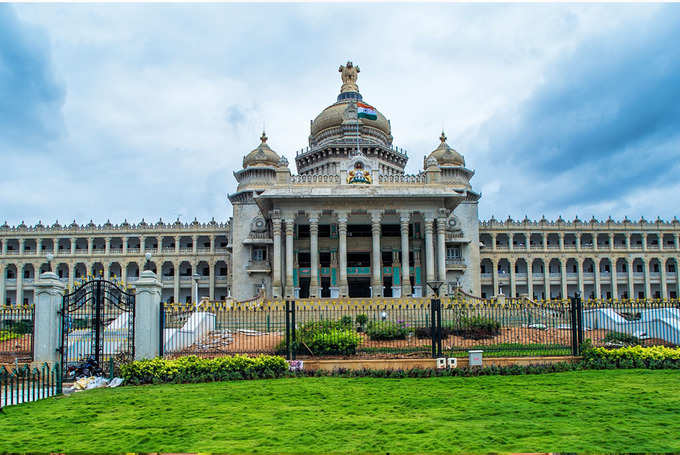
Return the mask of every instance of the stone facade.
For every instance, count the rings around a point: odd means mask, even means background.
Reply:
[[[338,98],[311,122],[308,148],[295,153],[296,175],[291,173],[288,161],[272,149],[264,132],[257,147],[244,157],[242,168],[233,174],[239,186],[229,197],[234,213],[228,223],[176,223],[98,225],[0,226],[0,303],[33,302],[35,274],[46,270],[46,253],[54,254],[53,270],[62,281],[72,286],[74,280],[88,274],[122,277],[127,282],[138,280],[146,252],[151,252],[155,269],[161,273],[162,301],[190,301],[192,294],[192,275],[198,273],[199,297],[221,300],[231,297],[242,300],[264,295],[268,298],[315,297],[421,296],[431,294],[426,282],[444,281],[444,295],[459,287],[471,294],[489,297],[500,294],[536,299],[572,296],[575,292],[596,298],[679,297],[680,221],[572,221],[478,221],[479,194],[470,185],[474,172],[465,167],[465,158],[448,144],[443,132],[435,149],[424,158],[422,170],[413,176],[404,173],[409,154],[394,145],[390,122],[382,113],[364,101],[357,84],[358,68],[349,62],[339,68],[343,82]]]

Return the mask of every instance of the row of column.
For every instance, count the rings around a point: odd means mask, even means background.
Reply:
[[[607,233],[609,241],[609,245],[601,250],[614,250],[614,238],[617,233]],[[649,247],[648,244],[648,233],[640,233],[642,240],[642,250],[647,251]],[[509,240],[507,248],[511,251],[517,250],[513,244],[513,238],[514,234],[510,233],[504,234]],[[524,246],[524,250],[531,250],[531,242],[530,237],[532,233],[523,234],[526,242]],[[559,249],[563,251],[564,247],[565,232],[558,232],[559,245]],[[674,243],[674,249],[680,249],[680,233],[673,233]],[[587,234],[574,234],[576,241],[576,250],[581,250],[581,237]],[[596,251],[599,250],[597,242],[597,238],[600,234],[595,233],[588,235],[592,235],[593,241],[593,246],[592,250]],[[542,234],[542,245],[544,250],[548,249],[548,234]],[[492,240],[491,250],[497,250],[496,242],[497,233],[490,233]],[[657,237],[659,241],[659,245],[658,249],[663,249],[663,234],[659,233],[654,233]],[[630,238],[632,234],[623,234],[625,237],[625,245],[628,250],[631,245]]]
[[[293,275],[294,253],[294,219],[289,217],[283,220],[279,217],[272,217],[273,233],[273,294],[277,296],[292,297],[294,293]],[[371,280],[372,296],[382,296],[381,233],[382,211],[369,211],[372,237],[371,260],[372,267]],[[347,244],[348,212],[337,211],[338,239],[338,259],[339,277],[338,281],[339,295],[344,298],[348,295],[347,262]],[[410,281],[409,246],[409,228],[411,213],[406,211],[399,212],[400,220],[401,248],[401,296],[410,296],[412,292]],[[320,297],[318,236],[319,212],[311,212],[308,217],[310,228],[310,254],[311,258],[310,287],[310,297],[316,298]],[[426,282],[433,281],[435,276],[434,259],[435,255],[433,235],[435,217],[424,217],[425,231]],[[446,281],[446,247],[445,242],[446,218],[437,218],[437,248],[438,264],[437,275],[439,280]],[[285,239],[286,259],[285,283],[282,282],[281,265],[281,226],[285,227]]]
[[[610,266],[610,275],[611,293],[615,299],[618,295],[618,274],[615,261],[609,258]],[[633,260],[624,259],[627,265],[627,290],[629,298],[634,298],[634,279]],[[655,258],[644,261],[644,274],[645,296],[651,298],[651,287],[650,264]],[[595,295],[598,299],[602,298],[600,265],[597,261],[593,270]],[[561,295],[567,297],[567,283],[566,260],[560,258],[560,275]],[[668,295],[668,285],[666,281],[666,264],[662,262],[659,268],[661,293],[665,299]],[[533,262],[527,260],[527,277],[528,297],[533,299]],[[585,286],[583,276],[583,268],[581,260],[576,262],[579,292],[584,295]],[[499,280],[498,261],[492,260],[494,294],[499,295]],[[510,295],[516,298],[516,276],[514,264],[510,263]],[[549,266],[543,265],[545,294],[549,297],[550,275]],[[676,284],[676,295],[680,296],[680,270],[677,259],[675,264]]]
[[[94,243],[95,237],[87,237],[88,247],[87,254],[92,255],[94,251]],[[76,245],[77,237],[70,237],[70,250],[72,255],[77,254]],[[143,252],[146,252],[145,240],[148,238],[156,238],[156,236],[141,236],[139,249]],[[25,254],[25,238],[18,239],[19,245],[18,255]],[[114,237],[105,237],[105,254],[109,254],[111,247],[111,241]],[[38,254],[45,251],[42,244],[44,239],[36,239],[36,250]],[[192,250],[195,254],[198,248],[197,245],[199,235],[192,235]],[[128,250],[128,241],[129,237],[122,237],[122,249],[124,255]],[[180,238],[186,236],[175,236],[175,244],[174,246],[176,254],[180,252]],[[215,253],[215,236],[209,236],[210,242],[210,252]],[[7,255],[7,240],[2,242],[2,255]],[[52,239],[54,249],[46,251],[57,251],[58,242],[59,238]],[[159,244],[158,248],[162,248],[162,243]]]

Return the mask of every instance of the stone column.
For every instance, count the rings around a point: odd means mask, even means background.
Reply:
[[[593,241],[593,249],[594,251],[598,251],[598,242],[599,232],[598,234],[597,232],[592,235]]]
[[[652,298],[651,291],[651,278],[650,269],[651,259],[647,260],[643,260],[644,273],[645,295],[646,298]],[[643,243],[643,248],[645,247],[646,241],[646,234]]]
[[[193,254],[197,254],[198,244],[198,235],[193,235],[192,238],[192,248]]]
[[[128,238],[127,236],[124,236],[121,238],[122,242],[122,249],[123,255],[127,255],[128,243]],[[121,273],[121,277],[123,274],[124,273]]]
[[[434,218],[426,216],[424,221],[425,237],[426,282],[430,282],[435,280],[434,260],[433,228]],[[429,286],[426,285],[426,295],[431,296],[433,293]]]
[[[509,272],[510,282],[509,297],[513,298],[517,296],[516,287],[516,261],[512,262],[511,263],[512,258],[511,256],[509,259],[509,268],[510,268]]]
[[[627,267],[628,273],[628,291],[629,299],[633,299],[634,297],[634,281],[633,260],[626,260]]]
[[[161,292],[162,286],[155,273],[149,270],[141,272],[139,280],[135,281],[136,296],[135,319],[135,328],[134,332],[135,344],[135,360],[158,358],[159,353],[160,325],[160,320],[159,316],[160,312]]]
[[[560,251],[564,251],[564,238],[565,236],[563,232],[560,232],[559,235],[559,247]],[[562,298],[567,298],[565,297],[564,297]]]
[[[103,262],[103,275],[104,279],[108,280],[110,276],[109,271],[110,273],[110,264],[107,258]]]
[[[612,299],[618,299],[618,283],[617,268],[616,259],[610,258],[610,267],[611,279]]]
[[[180,241],[181,237],[179,236],[175,236],[175,254],[180,254]]]
[[[285,296],[291,299],[294,295],[293,266],[294,259],[293,252],[294,219],[289,218],[285,220],[286,248],[286,271]]]
[[[381,244],[381,222],[382,214],[379,210],[370,212],[371,217],[372,235],[372,259],[371,257],[372,275],[371,283],[372,289],[372,297],[382,297],[383,292],[381,268],[382,270]]]
[[[4,264],[0,263],[0,307],[5,306],[6,304],[6,287],[5,289],[6,273],[7,273]],[[4,247],[4,242],[3,245]]]
[[[509,243],[508,247],[511,252],[514,250],[514,239],[515,233],[511,232],[508,235],[509,241]]]
[[[601,291],[601,287],[600,264],[600,258],[596,258],[593,260],[598,262],[595,262],[594,271],[594,278],[595,298],[600,300],[602,296]]]
[[[174,280],[173,299],[175,303],[180,303],[180,297],[180,262],[174,262],[173,265],[174,274],[173,278]]]
[[[527,257],[527,294],[529,299],[533,300],[533,262],[531,257]]]
[[[526,243],[525,246],[527,251],[530,251],[531,237],[532,232],[529,232],[528,235],[525,235],[525,239]]]
[[[445,243],[446,225],[446,218],[441,217],[437,219],[437,241],[438,259],[438,280],[446,282],[446,247]]]
[[[492,241],[492,251],[495,251],[496,249],[496,235],[495,233],[491,233]]]
[[[410,281],[409,246],[409,228],[410,212],[400,212],[401,249],[402,282],[402,297],[409,297],[412,295]]]
[[[145,244],[145,240],[146,240],[145,236],[140,236],[140,253],[143,257],[145,254],[146,247]]]
[[[347,232],[347,214],[339,212],[337,220],[338,222],[338,258],[339,266],[338,264],[339,272],[339,293],[341,297],[346,297],[348,294],[347,267],[347,252],[346,248]]]
[[[281,263],[282,259],[281,252],[281,226],[282,222],[280,218],[277,216],[272,218],[273,240],[273,256],[272,260],[273,274],[272,292],[274,298],[281,298],[282,294],[281,269]]]
[[[2,254],[3,256],[7,254],[7,239],[4,239],[2,242]]]
[[[545,257],[543,261],[544,283],[544,287],[545,299],[547,300],[551,299],[551,292],[550,271],[550,266],[549,268],[550,262],[548,258],[547,262]]]
[[[680,234],[676,233],[675,235],[674,233],[674,247],[677,251],[680,247]]]
[[[500,295],[499,294],[499,286],[498,265],[498,261],[494,259],[492,259],[492,276],[493,282],[494,296]]]
[[[210,250],[211,254],[214,254],[215,252],[215,237],[216,236],[212,235],[210,237]]]
[[[77,238],[73,237],[70,239],[71,247],[71,255],[75,255],[76,253],[76,248]]]
[[[37,240],[36,238],[36,253],[39,257],[40,256],[43,250],[43,240],[42,238],[38,238]]]
[[[543,231],[542,235],[543,251],[547,250],[547,244],[548,234],[544,232]]]
[[[567,296],[568,288],[567,281],[566,262],[564,259],[560,259],[561,281],[561,298],[566,300]],[[560,241],[562,247],[563,245],[563,237],[562,235]]]
[[[75,266],[73,263],[69,263],[68,266],[68,288],[73,291],[74,284]]]
[[[17,270],[16,289],[15,297],[16,295],[16,305],[23,305],[23,289],[24,263],[16,263]]]
[[[109,256],[110,252],[111,237],[106,237],[105,240],[105,255]]]
[[[625,245],[627,250],[630,250],[631,246],[630,245],[630,235],[629,233],[625,233]]]
[[[94,239],[93,237],[89,237],[88,240],[88,255],[92,255],[94,247]]]
[[[609,248],[611,252],[614,248],[614,242],[615,236],[613,233],[609,233]]]
[[[19,240],[19,255],[22,255],[23,257],[25,244],[25,239],[21,238]]]
[[[648,236],[647,232],[642,232],[642,236],[641,234],[642,240],[642,247],[643,251],[647,251],[648,247]]]
[[[589,297],[585,295],[585,288],[583,274],[583,266],[579,257],[576,258],[577,272],[577,288],[582,298],[586,298]]]
[[[668,298],[668,294],[666,280],[666,265],[665,261],[663,262],[660,261],[660,280],[661,294],[661,298],[664,299]]]
[[[54,272],[44,272],[34,285],[35,293],[34,349],[34,362],[54,364],[61,361],[60,355],[57,350],[60,346],[61,318],[60,314],[65,287]]]
[[[215,267],[214,260],[212,260],[208,262],[209,268],[209,299],[212,301],[216,300],[215,299]]]
[[[311,213],[309,218],[310,228],[310,260],[311,264],[310,277],[310,284],[309,295],[313,298],[318,298],[320,295],[319,280],[319,254],[318,241],[319,217],[318,213]]]

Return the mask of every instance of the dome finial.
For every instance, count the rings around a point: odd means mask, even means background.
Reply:
[[[263,129],[261,137],[260,136],[261,141],[263,144],[266,143],[266,142],[268,138],[266,134],[264,129]]]
[[[359,66],[354,66],[351,61],[347,61],[346,65],[342,65],[339,67],[339,71],[341,74],[341,78],[343,83],[341,89],[341,93],[348,92],[357,92],[359,91],[358,87],[356,83],[358,75],[360,71]]]
[[[442,128],[442,132],[440,138],[441,143],[445,143],[447,139],[447,138],[443,129]]]

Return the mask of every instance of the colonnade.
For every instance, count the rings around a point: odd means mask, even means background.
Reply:
[[[295,218],[293,214],[280,214],[272,215],[273,243],[273,257],[272,278],[273,296],[278,297],[291,297],[295,295],[294,276],[294,236]],[[436,274],[439,280],[446,281],[446,218],[423,214],[425,237],[426,281],[432,281],[435,277],[435,247],[433,239],[433,231],[436,219],[437,232],[436,261],[438,266]],[[366,215],[360,215],[363,219],[367,214],[371,227],[371,287],[373,296],[382,296],[383,287],[382,278],[382,257],[381,240],[382,224],[385,214],[384,210],[368,210]],[[337,289],[340,297],[348,297],[347,256],[347,240],[348,226],[351,215],[349,211],[337,210],[333,213],[337,227],[338,241],[337,245],[338,277]],[[410,279],[409,248],[409,225],[414,219],[415,211],[400,210],[396,212],[400,226],[400,250],[401,296],[408,296],[412,294]],[[319,243],[318,236],[321,211],[308,211],[305,216],[309,224],[310,242],[310,297],[320,297],[321,287],[319,281]],[[285,274],[281,270],[282,230],[285,236]]]

